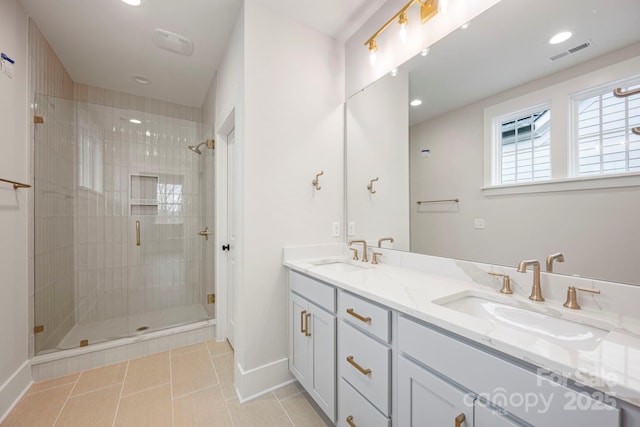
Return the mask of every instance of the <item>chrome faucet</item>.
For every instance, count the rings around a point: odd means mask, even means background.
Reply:
[[[378,248],[381,248],[381,245],[383,241],[388,241],[393,244],[394,240],[392,237],[385,237],[383,238],[378,239]]]
[[[537,301],[541,302],[545,300],[542,295],[540,283],[540,263],[536,260],[529,260],[525,261],[521,261],[518,266],[517,271],[523,273],[527,271],[527,266],[532,265],[533,267],[533,285],[531,294],[529,297],[530,300]]]
[[[549,272],[553,272],[553,265],[554,261],[560,262],[564,262],[564,257],[562,253],[554,253],[556,254],[549,255],[546,260],[546,271]]]
[[[347,242],[350,247],[353,243],[362,243],[363,247],[362,263],[363,262],[368,262],[367,253],[367,244],[365,240],[351,240]]]

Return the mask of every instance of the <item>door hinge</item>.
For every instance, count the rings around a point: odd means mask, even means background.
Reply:
[[[43,124],[44,122],[44,121],[43,117],[39,116],[34,116],[33,120],[35,124]]]
[[[215,302],[215,294],[208,294],[207,297],[207,303],[210,304],[214,304]]]
[[[34,329],[34,334],[40,333],[44,331],[44,326],[42,325],[38,325],[40,326],[35,326]]]

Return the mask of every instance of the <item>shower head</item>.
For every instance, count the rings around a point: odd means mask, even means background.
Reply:
[[[209,139],[197,145],[192,145],[188,146],[189,149],[197,154],[202,154],[202,153],[199,148],[200,146],[205,145],[210,149],[213,150],[215,147],[215,142],[213,139]]]
[[[198,147],[200,146],[191,145],[187,147],[189,148],[188,149],[194,152],[199,155],[202,154]]]

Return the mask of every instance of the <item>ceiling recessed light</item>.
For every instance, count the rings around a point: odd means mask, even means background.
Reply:
[[[121,0],[125,3],[131,6],[139,6],[141,4],[141,0]]]
[[[133,118],[129,120],[130,123],[135,124],[141,124],[142,122],[140,120]]]
[[[422,104],[422,101],[419,99],[415,99],[410,102],[410,105],[414,107],[418,106]]]
[[[147,85],[151,83],[151,81],[148,77],[141,75],[133,75],[132,77],[134,81],[138,83],[143,85]]]
[[[558,44],[563,42],[567,40],[572,37],[572,33],[568,31],[563,31],[553,36],[549,41],[550,44]]]

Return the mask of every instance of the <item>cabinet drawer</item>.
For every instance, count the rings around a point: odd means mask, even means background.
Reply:
[[[336,288],[294,271],[289,271],[289,284],[290,290],[300,295],[313,302],[317,305],[325,309],[335,313],[336,309]]]
[[[391,350],[387,347],[348,324],[342,320],[339,329],[339,357],[340,375],[358,391],[378,408],[384,415],[389,416],[390,412],[390,362]]]
[[[342,378],[339,385],[340,406],[337,426],[342,427],[351,427],[347,420],[348,417],[354,426],[361,427],[390,427],[391,424],[389,419],[383,415]]]
[[[338,304],[341,317],[348,322],[388,343],[390,342],[390,319],[391,311],[376,304],[348,293],[340,291]]]
[[[558,420],[564,420],[564,425],[579,425],[583,427],[620,426],[620,409],[601,403],[604,396],[599,392],[592,397],[586,389],[579,393],[569,387],[551,381],[549,372],[543,369],[538,369],[538,373],[507,361],[486,351],[403,316],[399,316],[398,325],[398,349],[432,369],[469,389],[473,393],[483,395],[489,399],[506,396],[498,402],[493,402],[516,417],[534,425],[560,425]],[[535,405],[518,404],[518,399],[509,399],[509,396],[520,396],[528,391],[543,397],[537,400]],[[579,402],[580,408],[571,407]]]

